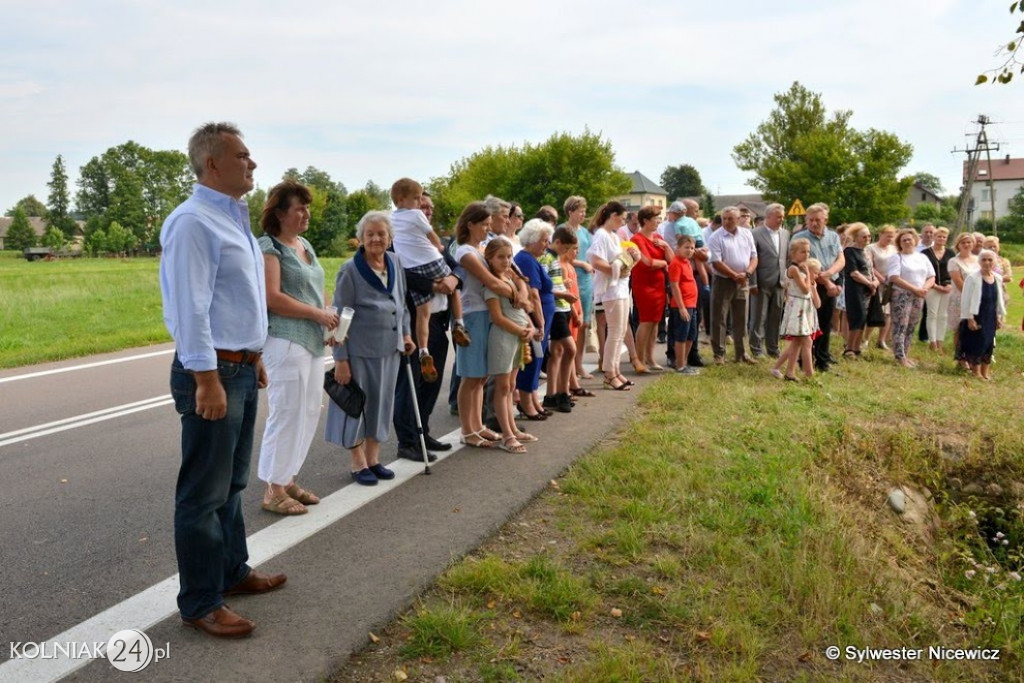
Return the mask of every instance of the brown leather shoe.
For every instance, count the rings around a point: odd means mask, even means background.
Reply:
[[[287,579],[285,574],[265,574],[254,569],[251,569],[244,579],[234,586],[224,591],[223,596],[240,595],[259,594],[275,590],[283,586]]]
[[[222,605],[203,617],[196,619],[188,619],[182,618],[183,625],[202,631],[211,636],[221,638],[241,638],[249,636],[255,627],[255,623],[235,613],[226,605]]]

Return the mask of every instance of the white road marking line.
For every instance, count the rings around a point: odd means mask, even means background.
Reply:
[[[0,447],[22,442],[76,428],[82,427],[149,409],[169,405],[173,403],[170,393],[136,402],[104,409],[97,411],[0,434]],[[131,358],[140,358],[164,354],[168,352],[160,352]],[[90,367],[118,361],[108,361],[79,367]],[[334,361],[331,357],[324,357],[325,365]],[[59,371],[48,371],[42,374]]]
[[[60,420],[0,434],[0,447],[22,442],[124,416],[134,413],[171,404],[173,400],[169,394],[136,402],[113,407]]]
[[[176,598],[180,585],[176,574],[47,640],[45,651],[58,654],[54,659],[11,659],[0,665],[0,682],[56,681],[89,664],[91,659],[70,659],[54,649],[56,643],[80,643],[107,642],[114,633],[123,629],[145,630],[178,613]],[[306,515],[286,517],[248,537],[249,563],[255,567],[286,551],[306,539],[422,473],[424,465],[412,461],[398,460],[388,466],[396,473],[395,479],[372,487],[350,484],[327,496]],[[453,444],[453,450],[439,453],[436,465],[463,447],[457,443],[458,429],[440,439]]]
[[[350,484],[323,498],[310,514],[283,518],[247,538],[250,565],[255,567],[288,550],[319,531],[342,519],[368,503],[392,491],[421,473],[424,463],[398,459],[388,466],[397,474],[394,481],[371,487]],[[45,651],[63,655],[54,649],[56,643],[78,643],[107,642],[112,634],[124,629],[145,630],[178,613],[176,598],[180,585],[176,574],[86,620],[46,641]],[[0,683],[30,681],[56,681],[89,664],[92,660],[58,656],[52,659],[10,659],[0,665]],[[450,451],[437,453],[436,465],[465,447],[458,442],[461,427],[443,436],[440,441],[454,445]],[[154,406],[141,406],[135,410],[144,410]]]
[[[103,361],[99,361],[85,364],[23,374],[0,378],[0,384],[39,377],[75,371],[149,358],[162,355],[174,354],[174,348],[170,349]]]

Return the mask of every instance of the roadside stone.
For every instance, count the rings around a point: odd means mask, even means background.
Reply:
[[[888,502],[891,508],[897,513],[902,515],[906,509],[906,495],[901,489],[897,488],[890,491],[888,497]]]

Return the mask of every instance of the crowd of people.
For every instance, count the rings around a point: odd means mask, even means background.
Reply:
[[[254,239],[243,196],[252,189],[253,162],[237,128],[229,123],[208,123],[193,132],[188,153],[198,180],[192,196],[169,216],[161,231],[160,279],[166,324],[176,343],[170,385],[182,426],[182,461],[176,489],[175,538],[181,584],[178,601],[183,623],[217,637],[246,637],[255,625],[223,604],[226,596],[275,590],[286,584],[284,574],[267,575],[249,568],[240,497],[248,479],[259,388],[267,388],[269,413],[259,452],[258,478],[265,483],[262,508],[279,515],[302,515],[321,500],[297,481],[317,429],[325,379],[360,397],[353,405],[329,401],[324,438],[350,452],[352,481],[369,487],[396,475],[380,461],[380,446],[396,432],[399,458],[429,462],[451,447],[429,431],[452,344],[457,355],[449,382],[449,402],[460,423],[460,444],[523,455],[538,439],[524,425],[571,413],[579,398],[595,396],[581,357],[587,348],[597,349],[603,389],[629,392],[635,383],[623,373],[623,351],[637,375],[674,371],[684,377],[701,374],[699,334],[709,337],[713,364],[725,365],[729,337],[735,362],[758,367],[765,356],[775,359],[768,372],[783,381],[827,371],[839,360],[829,352],[832,331],[843,337],[843,357],[856,360],[870,343],[889,349],[900,366],[912,368],[911,347],[917,325],[932,351],[941,352],[950,328],[956,360],[981,379],[989,379],[996,331],[1005,318],[1006,284],[1013,277],[996,238],[964,232],[947,248],[948,229],[880,227],[876,239],[862,222],[829,228],[826,204],[808,206],[803,227],[790,236],[781,204],[770,204],[755,226],[745,207],[726,207],[711,220],[701,216],[699,203],[689,198],[632,212],[615,200],[590,210],[583,196],[569,196],[560,209],[543,205],[529,221],[519,204],[492,196],[465,205],[446,244],[434,228],[432,199],[414,179],[401,178],[390,188],[395,210],[366,213],[357,224],[358,251],[338,269],[332,300],[327,301],[324,271],[305,233],[313,195],[299,183],[286,180],[270,190],[261,219],[262,237]],[[324,377],[324,346],[330,346],[335,365]],[[655,356],[658,340],[665,341],[665,366]],[[333,333],[344,317],[349,334]]]

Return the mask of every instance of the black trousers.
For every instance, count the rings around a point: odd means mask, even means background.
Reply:
[[[430,383],[424,381],[415,355],[410,358],[416,393],[424,434],[429,434],[429,416],[432,414],[443,385],[442,378],[449,351],[449,341],[447,333],[450,311],[441,311],[431,315],[429,320],[428,351],[433,358],[439,373],[438,381]],[[403,367],[399,373],[396,386],[393,422],[399,446],[419,446],[414,407],[407,374]],[[412,333],[412,338],[416,339],[416,324],[415,309],[410,309]]]
[[[821,305],[817,310],[819,327],[822,333],[813,343],[813,355],[815,366],[821,367],[829,364],[831,356],[829,352],[832,318],[835,307],[836,297],[831,297],[826,294],[826,288],[818,283],[817,290]]]

